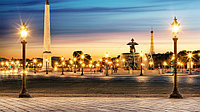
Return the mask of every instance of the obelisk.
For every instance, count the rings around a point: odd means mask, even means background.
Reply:
[[[151,28],[151,33],[150,31],[151,35],[151,42],[150,51],[151,55],[155,54],[154,47],[153,34],[153,28]]]
[[[44,23],[44,44],[43,59],[43,68],[42,66],[43,70],[49,69],[48,70],[52,69],[51,60],[51,44],[50,29],[50,9],[49,2],[50,1],[46,0],[45,7]]]

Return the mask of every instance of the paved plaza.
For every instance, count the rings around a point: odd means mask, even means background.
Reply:
[[[31,98],[27,99],[13,98],[7,98],[4,97],[0,98],[0,111],[7,112],[15,112],[13,111],[21,112],[25,111],[36,112],[40,111],[45,112],[50,111],[63,112],[61,111],[74,112],[100,112],[117,111],[130,112],[128,111],[134,112],[138,111],[139,112],[163,112],[161,111],[170,112],[178,112],[176,111],[183,112],[195,112],[200,111],[200,98],[175,99],[153,98],[117,98],[95,97],[47,97]]]
[[[27,81],[27,88],[30,93],[32,97],[58,97],[85,96],[89,97],[93,96],[98,97],[108,96],[133,97],[168,97],[172,91],[173,85],[173,76],[170,75],[166,76],[106,76],[70,76],[66,75],[62,76],[60,75],[58,76],[28,76]],[[179,89],[181,93],[184,97],[200,97],[200,75],[186,75],[178,77]],[[18,97],[19,93],[21,90],[21,78],[17,76],[18,77],[10,76],[6,77],[2,76],[0,82],[0,96]]]

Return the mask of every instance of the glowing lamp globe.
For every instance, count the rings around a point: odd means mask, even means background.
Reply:
[[[173,23],[171,25],[171,29],[173,34],[176,35],[178,34],[180,28],[180,24],[177,22],[177,18],[175,16]]]
[[[25,40],[28,34],[28,29],[27,29],[25,24],[23,24],[20,29],[21,38],[24,40]]]

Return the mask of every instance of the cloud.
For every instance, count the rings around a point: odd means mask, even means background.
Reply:
[[[87,12],[88,13],[97,12],[95,13],[100,12],[145,12],[158,11],[162,11],[167,10],[167,8],[163,8],[164,5],[149,5],[151,6],[146,6],[130,7],[116,7],[112,8],[106,7],[100,7],[84,8],[69,8],[55,9],[51,9],[51,13],[66,12],[77,13]],[[0,13],[16,13],[14,12],[28,13],[32,12],[33,13],[40,13],[44,11],[45,10],[41,10],[35,9],[36,10],[28,9],[24,9],[20,10],[12,10],[0,11]]]
[[[30,6],[35,5],[44,4],[46,0],[34,0],[26,2],[17,2],[17,0],[16,1],[12,0],[13,1],[5,1],[1,3],[0,2],[0,6]],[[50,4],[58,3],[63,2],[70,2],[75,0],[50,0]]]

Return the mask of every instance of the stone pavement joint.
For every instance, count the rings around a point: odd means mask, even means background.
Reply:
[[[177,99],[155,98],[130,98],[132,97],[126,98],[122,97],[118,98],[102,97],[41,97],[24,99],[20,98],[11,98],[1,97],[0,100],[0,111],[7,112],[24,112],[22,111],[41,112],[55,111],[64,112],[80,112],[89,111],[94,112],[121,111],[126,112],[133,111],[131,112],[140,111],[158,112],[165,111],[200,111],[200,107],[199,106],[200,102],[200,98],[193,98]]]

